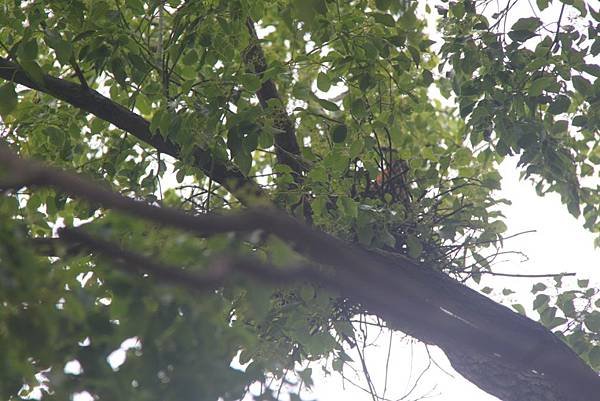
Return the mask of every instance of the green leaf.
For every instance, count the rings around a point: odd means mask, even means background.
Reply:
[[[361,99],[357,99],[352,102],[351,107],[351,111],[354,116],[358,118],[361,118],[367,115],[367,106],[365,102]]]
[[[357,227],[357,232],[358,238],[360,243],[366,246],[370,246],[373,240],[375,233],[372,225],[368,224],[359,224]],[[363,213],[359,212],[359,221]]]
[[[589,358],[590,363],[594,369],[598,369],[600,366],[600,346],[594,346],[590,351],[588,355],[588,360]]]
[[[142,93],[138,93],[136,98],[134,99],[136,100],[135,107],[140,111],[142,115],[147,115],[151,113],[152,111],[152,106],[150,102],[146,96]]]
[[[389,27],[393,27],[396,25],[396,21],[394,19],[392,15],[384,13],[373,13],[373,16],[376,22]]]
[[[385,11],[389,9],[391,5],[392,1],[393,0],[376,0],[375,2],[377,9],[382,10],[380,11]]]
[[[569,0],[569,3],[573,5],[573,7],[579,11],[581,17],[585,17],[587,14],[586,4],[588,3],[583,0]],[[564,2],[567,3],[567,1]]]
[[[8,82],[0,87],[0,116],[4,117],[8,115],[16,109],[18,102],[18,98],[17,94],[15,90],[15,86],[12,82]]]
[[[325,109],[331,111],[339,111],[339,107],[334,103],[325,99],[317,98],[317,102]]]
[[[595,310],[590,313],[590,314],[586,316],[584,321],[585,325],[588,329],[594,333],[600,333],[600,311]]]
[[[433,74],[428,70],[424,70],[421,76],[423,80],[424,85],[427,86],[428,86],[433,83]]]
[[[144,4],[141,0],[126,0],[126,4],[128,8],[129,8],[137,14],[140,15],[145,15]]]
[[[556,115],[567,112],[571,104],[571,102],[570,98],[564,95],[558,95],[550,105],[548,109],[548,112],[552,114]]]
[[[536,3],[538,7],[541,11],[547,8],[550,0],[536,0]]]
[[[250,153],[249,152],[241,151],[234,158],[234,160],[242,173],[245,175],[248,175],[251,169],[252,165],[252,158]]]
[[[454,17],[458,19],[462,19],[465,14],[465,6],[462,2],[458,2],[451,5],[450,9]]]
[[[519,313],[522,315],[526,316],[526,312],[524,307],[520,304],[512,304],[511,306]]]
[[[307,368],[305,369],[297,372],[299,377],[303,380],[301,381],[306,384],[308,389],[310,389],[313,384],[312,375],[312,368]]]
[[[417,67],[418,67],[420,63],[420,59],[421,55],[420,51],[416,48],[412,46],[409,46],[407,47],[413,61]]]
[[[537,34],[533,32],[526,30],[520,30],[518,31],[510,31],[508,34],[509,38],[516,42],[524,42],[536,36],[537,36]]]
[[[317,85],[318,89],[324,92],[326,92],[330,89],[331,85],[331,81],[327,75],[326,73],[320,72],[317,77]]]
[[[573,76],[572,78],[572,82],[575,89],[582,94],[582,95],[587,96],[591,95],[593,92],[593,88],[591,83],[585,78],[581,76]]]
[[[403,30],[408,31],[414,30],[416,28],[417,18],[414,11],[413,7],[409,7],[408,9],[404,10],[402,14],[398,20],[398,25],[402,27]],[[425,40],[421,44],[425,45],[429,40]]]
[[[166,112],[164,109],[158,109],[154,114],[151,121],[149,128],[152,133],[156,133],[159,129],[161,120],[163,116]]]
[[[572,121],[572,125],[578,127],[582,127],[586,126],[588,120],[586,116],[582,115],[578,115],[574,117]]]
[[[550,300],[550,297],[544,294],[538,294],[535,299],[533,303],[533,309],[538,310],[547,306]]]
[[[331,135],[332,139],[335,143],[339,143],[344,142],[347,136],[348,129],[346,125],[340,124],[342,125],[337,125],[332,128]]]
[[[38,54],[38,47],[36,39],[31,39],[27,41],[20,44],[17,51],[17,55],[20,62],[25,61],[32,61],[36,59]]]
[[[327,8],[325,0],[295,0],[292,2],[295,13],[301,20],[310,25],[314,23],[317,15],[321,16],[327,14]]]
[[[542,25],[542,21],[536,17],[529,17],[525,18],[520,18],[511,28],[512,31],[528,31],[532,32],[536,30]]]
[[[198,59],[198,55],[196,51],[197,50],[192,49],[186,53],[182,60],[183,64],[188,65],[193,65],[197,63]]]
[[[600,77],[600,65],[592,64],[584,64],[582,67],[582,71],[583,71],[591,75],[596,77]]]
[[[69,64],[72,54],[73,49],[71,43],[63,39],[59,33],[53,30],[49,30],[45,32],[45,41],[47,45],[55,51],[58,61],[63,65]]]
[[[24,60],[20,62],[20,65],[29,77],[34,82],[41,87],[44,87],[44,72],[36,62],[32,60]]]
[[[124,86],[126,85],[126,80],[127,76],[124,68],[124,64],[122,59],[117,58],[113,58],[111,61],[110,66],[116,81],[120,84]]]
[[[176,173],[176,179],[177,183],[182,183],[186,175],[186,174],[185,170],[182,169],[178,169]]]
[[[332,369],[337,372],[342,373],[343,373],[343,370],[344,362],[342,359],[338,358],[334,358],[332,362]]]
[[[551,321],[546,324],[546,327],[550,328],[548,329],[553,329],[566,323],[567,321],[567,319],[560,317],[555,317],[551,319]]]
[[[365,92],[372,87],[374,87],[377,83],[374,77],[370,74],[362,74],[359,79],[359,87],[361,91]]]
[[[344,196],[338,198],[341,202],[342,207],[345,214],[352,218],[356,219],[358,216],[358,204],[352,199],[348,197]]]
[[[506,232],[508,228],[504,222],[500,220],[498,220],[491,223],[490,223],[489,227],[490,231],[494,232],[496,234],[500,234]]]
[[[318,332],[308,337],[304,340],[303,345],[305,349],[310,355],[315,356],[321,356],[326,354],[331,351],[336,347],[337,343],[331,334],[327,332]],[[312,384],[312,380],[311,382],[306,382],[307,385]]]
[[[300,289],[300,293],[299,291],[300,297],[305,301],[303,302],[307,302],[315,298],[315,289],[312,285],[304,284]]]
[[[423,245],[421,241],[415,236],[411,234],[407,236],[406,241],[407,248],[408,254],[411,258],[416,259],[420,256],[423,250]]]
[[[468,165],[471,160],[472,156],[472,154],[470,150],[466,148],[463,147],[456,151],[454,155],[454,162],[455,162],[457,166],[463,166]]]
[[[541,95],[543,91],[548,91],[552,90],[556,83],[556,78],[551,76],[543,77],[537,79],[532,82],[528,91],[528,95],[533,97]]]
[[[108,126],[108,125],[105,121],[100,118],[96,117],[95,117],[90,120],[90,122],[89,127],[93,134],[97,134],[101,132],[102,130]]]
[[[58,147],[62,147],[65,141],[65,135],[64,130],[58,128],[52,125],[44,127],[43,132],[46,135],[48,142]]]
[[[565,120],[558,120],[556,121],[555,121],[550,131],[553,134],[557,134],[566,133],[568,130],[568,122]]]
[[[241,82],[245,89],[253,93],[257,91],[261,86],[261,82],[259,77],[255,74],[246,73],[241,76]]]
[[[256,149],[258,145],[258,141],[259,137],[258,132],[254,131],[253,131],[244,136],[242,143],[243,142],[244,149],[248,152],[253,152],[251,151],[257,150]]]

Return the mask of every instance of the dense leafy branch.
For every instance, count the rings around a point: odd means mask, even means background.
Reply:
[[[0,150],[0,162],[12,171],[1,184],[4,189],[26,186],[51,186],[67,193],[132,215],[149,219],[162,225],[172,226],[203,236],[226,232],[245,232],[261,230],[277,235],[314,262],[334,267],[334,276],[314,272],[306,276],[363,304],[368,311],[384,318],[393,327],[402,330],[427,343],[438,345],[447,352],[455,367],[476,382],[482,384],[471,371],[472,365],[466,367],[457,362],[469,358],[478,358],[492,363],[512,367],[515,380],[534,380],[547,388],[553,399],[589,399],[600,390],[600,378],[566,346],[544,327],[494,302],[438,272],[431,266],[425,266],[399,256],[391,256],[367,251],[315,230],[276,210],[262,208],[229,215],[207,215],[191,216],[179,210],[153,206],[121,196],[73,174],[57,170],[32,161],[20,159],[3,146]],[[197,283],[201,288],[214,284],[214,279],[188,277],[183,273],[167,273],[165,268],[150,264],[145,269],[152,275],[173,282]],[[62,235],[74,242],[80,241],[86,246],[105,255],[110,254],[112,246],[81,233],[67,230]],[[116,250],[117,259],[143,266],[146,260],[128,251]],[[253,274],[274,271],[254,265]],[[519,391],[514,391],[503,399],[518,400]],[[244,259],[239,269],[251,263]]]
[[[45,75],[37,82],[30,78],[20,66],[4,58],[0,58],[0,77],[4,79],[48,94],[96,116],[133,135],[140,140],[152,146],[161,152],[176,158],[181,158],[180,150],[177,144],[150,131],[150,123],[140,116],[90,88],[65,80]],[[206,174],[242,199],[251,199],[261,194],[261,189],[251,180],[245,176],[231,163],[215,160],[209,152],[197,146],[193,151],[194,164]]]
[[[185,271],[176,266],[161,264],[147,257],[120,247],[116,244],[90,235],[80,228],[63,228],[59,230],[60,240],[78,247],[80,251],[84,248],[105,258],[109,258],[113,262],[124,272],[130,274],[149,274],[153,280],[166,283],[201,292],[217,288],[227,280],[232,280],[235,274],[241,274],[253,277],[259,281],[274,284],[282,284],[298,279],[310,279],[311,275],[307,268],[300,268],[284,271],[273,266],[270,266],[248,257],[243,258],[222,256],[213,261],[208,272],[203,274],[199,274]]]

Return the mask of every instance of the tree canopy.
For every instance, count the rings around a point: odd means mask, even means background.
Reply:
[[[43,400],[64,400],[84,390],[100,400],[239,400],[248,395],[250,385],[261,383],[258,400],[301,399],[301,389],[313,382],[307,362],[329,360],[334,371],[341,372],[351,359],[344,350],[357,345],[353,316],[376,316],[389,328],[441,347],[458,373],[501,400],[593,400],[600,392],[600,292],[583,279],[572,288],[562,276],[533,285],[534,305],[506,308],[476,290],[482,275],[494,275],[494,260],[502,251],[507,229],[501,211],[499,164],[509,156],[518,157],[523,179],[533,183],[539,195],[557,192],[568,211],[594,233],[600,232],[600,82],[600,12],[591,0],[539,0],[519,9],[519,0],[496,3],[485,0],[430,1],[354,0],[150,0],[6,0],[0,7],[0,321],[0,398],[17,400],[41,388]],[[124,363],[114,368],[105,359],[127,339],[136,339]]]

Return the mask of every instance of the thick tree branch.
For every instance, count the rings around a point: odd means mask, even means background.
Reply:
[[[199,225],[198,221],[190,220],[190,215],[180,210],[171,208],[160,208],[122,196],[105,188],[101,185],[80,176],[57,169],[50,168],[41,163],[33,161],[27,161],[18,157],[4,145],[0,145],[0,163],[10,168],[8,176],[0,180],[0,189],[8,189],[26,186],[44,186],[55,187],[68,194],[135,216],[152,220],[163,225],[170,225],[202,235],[211,235],[221,232],[250,230],[254,229],[253,222],[248,219],[240,221],[233,216],[225,216],[207,215],[203,225]],[[227,221],[222,220],[224,216]]]
[[[88,87],[44,74],[43,85],[39,85],[30,78],[20,66],[0,56],[0,78],[17,83],[32,89],[46,93],[94,115],[133,135],[140,140],[152,146],[161,152],[177,158],[181,157],[179,146],[171,141],[151,132],[149,122],[140,116]],[[207,175],[224,187],[245,203],[252,203],[252,199],[262,194],[260,187],[253,181],[244,175],[232,164],[214,159],[209,151],[196,147],[193,152],[195,165]]]
[[[322,274],[315,278],[321,283],[364,305],[368,311],[385,319],[392,328],[401,330],[427,343],[438,345],[444,350],[457,370],[485,390],[510,401],[537,400],[528,396],[531,383],[543,389],[548,401],[594,400],[600,392],[600,378],[566,345],[547,329],[451,279],[431,266],[419,264],[405,257],[395,257],[367,251],[307,226],[289,216],[270,208],[252,209],[240,214],[190,216],[179,210],[151,206],[108,191],[76,175],[53,169],[31,161],[22,160],[4,147],[0,147],[0,164],[7,166],[14,174],[5,180],[4,188],[37,185],[51,186],[65,192],[130,214],[201,235],[210,235],[223,232],[261,230],[277,235],[314,262],[333,267],[333,276]],[[501,372],[514,387],[502,389],[489,378],[490,371]]]
[[[301,162],[299,146],[297,141],[294,123],[288,114],[274,82],[270,78],[262,83],[256,94],[262,108],[270,110],[272,116],[274,121],[274,127],[282,132],[275,134],[275,149],[278,162],[290,166],[295,173],[295,180],[299,183],[302,172],[307,169]],[[245,51],[243,55],[244,62],[247,70],[262,77],[267,68],[267,64],[266,59],[258,38],[252,19],[248,18],[245,23],[250,34],[250,44]]]

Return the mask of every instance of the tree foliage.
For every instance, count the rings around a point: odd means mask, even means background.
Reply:
[[[42,384],[44,399],[64,399],[84,390],[102,399],[234,400],[242,398],[252,383],[262,383],[259,399],[278,399],[280,391],[268,383],[297,374],[301,386],[288,386],[294,400],[299,387],[312,383],[308,362],[329,358],[337,372],[350,360],[343,347],[356,343],[352,316],[375,313],[395,329],[442,348],[460,374],[504,400],[584,400],[600,388],[600,314],[597,290],[581,279],[573,290],[556,277],[554,287],[539,282],[532,290],[538,325],[460,284],[491,273],[507,229],[501,211],[499,162],[513,155],[540,195],[553,191],[589,231],[600,232],[600,194],[596,185],[600,164],[600,64],[600,10],[584,0],[539,0],[532,16],[513,16],[513,1],[490,13],[488,1],[451,2],[298,0],[252,1],[33,0],[4,2],[0,16],[1,197],[0,202],[0,349],[5,363],[0,371],[0,397],[18,400]],[[107,363],[106,357],[132,337],[138,342],[118,369]],[[427,34],[427,20],[440,15],[437,34]],[[539,13],[557,9],[557,20],[547,21]],[[76,360],[81,369],[63,369]]]

